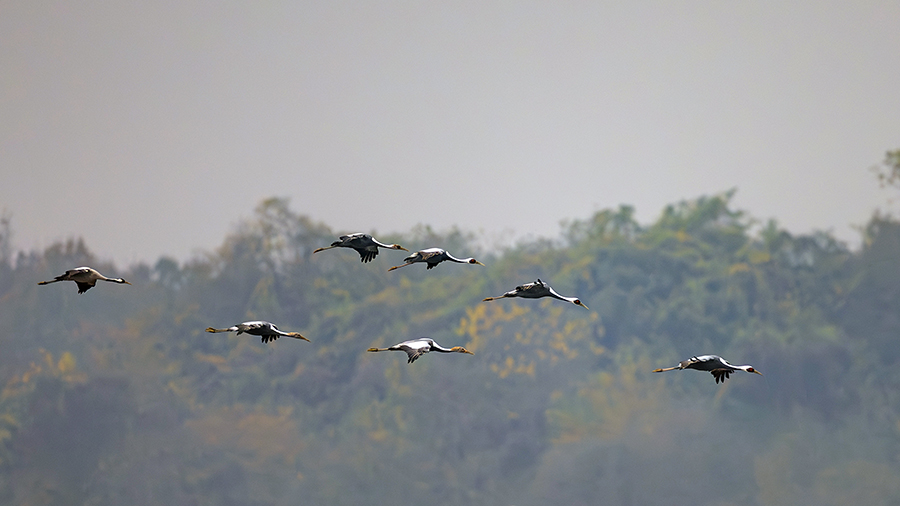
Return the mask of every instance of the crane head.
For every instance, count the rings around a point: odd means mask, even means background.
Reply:
[[[468,263],[472,264],[476,264],[484,266],[484,264],[479,261],[473,258],[470,258],[468,262]]]
[[[451,348],[451,352],[456,352],[470,354],[474,355],[475,354],[471,352],[460,346],[456,346]]]
[[[584,309],[589,309],[585,304],[580,301],[580,299],[576,299],[572,302],[577,305],[586,308]]]
[[[762,375],[759,371],[756,370],[752,367],[748,367],[746,370],[747,372]]]
[[[295,332],[288,332],[286,335],[293,338],[304,340],[308,342],[310,342],[310,340],[303,336],[299,333]]]

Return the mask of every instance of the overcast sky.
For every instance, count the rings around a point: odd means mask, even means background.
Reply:
[[[264,197],[289,197],[293,210],[329,224],[337,232],[404,232],[420,222],[441,230],[454,226],[506,240],[558,236],[562,220],[583,219],[602,209],[634,204],[640,222],[653,222],[666,204],[737,188],[734,205],[761,219],[775,218],[793,233],[827,230],[854,242],[856,231],[888,197],[869,170],[900,144],[900,2],[890,1],[441,2],[216,2],[212,1],[94,2],[6,0],[0,3],[0,206],[11,217],[17,248],[42,249],[59,240],[80,235],[100,258],[126,264],[213,249]]]

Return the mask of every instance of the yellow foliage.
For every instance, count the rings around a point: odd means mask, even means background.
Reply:
[[[267,413],[261,410],[247,411],[241,406],[219,408],[201,418],[186,421],[185,426],[192,431],[207,444],[213,446],[220,446],[229,450],[237,451],[247,456],[251,466],[262,466],[273,462],[288,465],[293,465],[298,454],[304,449],[305,445],[293,414],[293,408],[285,406],[278,407],[276,414]]]
[[[58,371],[62,374],[66,374],[74,372],[76,367],[75,359],[71,352],[66,351],[62,355],[59,360],[57,366]]]
[[[0,400],[10,398],[28,392],[33,386],[33,378],[43,375],[57,378],[68,383],[80,383],[86,381],[86,374],[77,371],[76,361],[72,352],[63,352],[58,361],[54,359],[52,353],[43,349],[38,350],[42,359],[40,363],[31,362],[24,372],[11,378],[7,382],[0,393]]]
[[[728,272],[730,276],[740,272],[749,272],[750,268],[748,264],[743,262],[742,262],[731,265]]]
[[[758,264],[765,263],[771,260],[771,256],[768,252],[759,250],[753,250],[748,253],[748,261],[753,264]]]
[[[497,374],[501,379],[507,377],[510,373],[514,373],[524,375],[531,377],[535,377],[535,366],[536,364],[534,360],[529,360],[525,357],[520,355],[519,360],[515,360],[511,356],[507,356],[502,366],[495,363],[490,366],[491,370]]]
[[[582,351],[598,355],[605,351],[603,347],[595,344],[591,336],[599,317],[594,311],[587,317],[571,318],[573,308],[558,301],[543,300],[522,302],[514,301],[484,303],[466,309],[466,316],[461,319],[457,334],[468,336],[469,340],[466,346],[472,352],[487,351],[487,360],[493,360],[488,367],[501,378],[507,378],[511,373],[535,377],[541,363],[557,364],[562,361],[576,359]],[[532,308],[536,304],[540,305],[539,311]],[[513,339],[503,339],[511,334]],[[499,350],[503,353],[489,353]]]
[[[645,373],[651,368],[646,358],[635,362],[622,364],[616,373],[600,372],[585,386],[578,391],[578,406],[559,407],[549,410],[547,415],[560,434],[552,442],[559,444],[576,442],[587,438],[616,439],[635,429],[651,435],[664,418],[660,415],[667,403],[661,380],[654,380]],[[555,391],[553,398],[558,406],[566,401],[564,395]]]

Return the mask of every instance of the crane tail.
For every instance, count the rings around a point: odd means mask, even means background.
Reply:
[[[208,327],[205,332],[214,333],[229,332],[233,329],[216,329],[212,327]]]
[[[396,266],[394,266],[388,269],[388,272],[392,271],[399,268],[407,266],[413,264],[411,263],[407,263],[402,265]]]
[[[39,285],[45,285],[53,283],[60,281],[61,280],[51,280],[47,281],[43,281],[36,283]]]
[[[334,248],[336,246],[329,246],[327,247],[323,247],[316,249],[312,252],[313,254],[316,253],[326,250]]]
[[[376,352],[385,351],[389,351],[388,348],[370,348],[366,351],[371,352]]]
[[[677,366],[673,367],[666,368],[656,369],[651,372],[657,373],[660,372],[665,372],[675,370],[681,368]]]

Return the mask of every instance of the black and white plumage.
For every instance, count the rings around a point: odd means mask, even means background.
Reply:
[[[454,257],[444,250],[440,248],[430,248],[428,249],[420,250],[404,259],[405,263],[402,265],[392,267],[387,271],[390,271],[416,263],[427,263],[426,268],[431,269],[443,261],[448,261],[461,263],[485,265],[473,258],[467,258],[461,259]]]
[[[355,234],[344,235],[340,236],[338,241],[333,242],[330,246],[319,248],[312,252],[315,253],[333,248],[340,247],[352,248],[358,252],[363,263],[373,260],[378,254],[378,248],[393,249],[398,250],[409,251],[405,248],[396,244],[385,244],[378,241],[371,235],[363,233],[353,233]]]
[[[517,287],[513,290],[507,292],[500,296],[494,297],[487,297],[482,301],[490,301],[503,298],[512,298],[516,297],[536,299],[535,298],[549,297],[565,301],[589,309],[581,300],[575,297],[568,297],[560,295],[551,287],[538,278],[535,282],[525,284]]]
[[[45,285],[61,281],[74,281],[78,288],[78,293],[81,294],[94,287],[98,280],[131,285],[131,283],[121,278],[109,278],[101,274],[93,268],[87,267],[79,267],[74,269],[68,270],[63,274],[52,280],[39,282],[38,285]]]
[[[212,327],[207,328],[206,332],[214,333],[221,332],[237,332],[237,335],[244,333],[257,336],[261,336],[262,343],[266,343],[276,340],[280,337],[290,337],[304,340],[309,342],[310,340],[296,332],[284,332],[280,330],[272,323],[265,321],[247,321],[231,327],[223,329],[216,329]]]
[[[453,347],[448,349],[440,346],[432,338],[423,337],[416,339],[410,340],[385,348],[370,348],[366,351],[372,352],[387,351],[404,351],[408,356],[408,363],[411,363],[424,354],[433,351],[445,353],[459,353],[474,354],[460,346]]]
[[[668,368],[656,369],[652,372],[664,372],[673,370],[692,369],[709,372],[714,376],[716,383],[723,382],[729,377],[731,373],[741,370],[749,373],[762,374],[749,365],[733,365],[729,363],[721,357],[716,355],[704,355],[693,357],[687,360],[680,362],[678,366]]]

